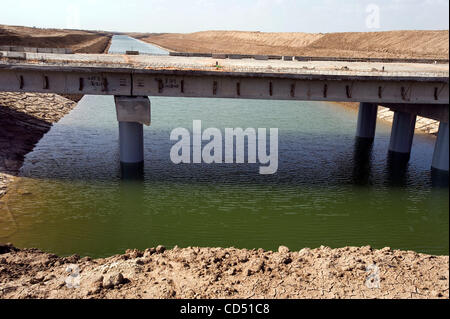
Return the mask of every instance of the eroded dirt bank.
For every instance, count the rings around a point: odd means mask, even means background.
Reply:
[[[76,53],[95,53],[104,52],[110,41],[112,34],[108,32],[103,32],[76,30],[54,29],[35,28],[19,26],[0,25],[0,45],[47,48],[70,48]]]
[[[449,299],[449,256],[434,256],[408,251],[392,250],[388,248],[374,250],[369,247],[347,247],[336,249],[325,247],[290,252],[288,248],[281,246],[277,252],[228,248],[174,248],[168,251],[161,246],[144,250],[127,250],[125,254],[102,259],[81,258],[77,256],[61,257],[34,249],[17,249],[10,245],[2,245],[0,249],[0,298],[445,298]],[[70,269],[74,276],[68,278]],[[377,289],[377,275],[380,283]],[[68,288],[73,284],[77,288]]]
[[[76,106],[77,102],[55,94],[22,93],[4,92],[0,92],[0,199],[7,191],[7,186],[19,172],[24,160],[25,155],[33,149],[36,144],[51,127],[52,123],[55,123]]]

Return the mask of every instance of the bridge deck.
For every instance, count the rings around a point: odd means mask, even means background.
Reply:
[[[13,59],[7,57],[7,53],[3,52],[4,57],[0,60],[0,91],[23,91],[94,94],[217,97],[316,100],[381,102],[386,103],[415,103],[448,104],[448,86],[449,64],[392,63],[370,62],[257,60],[251,59],[218,59],[207,57],[188,57],[172,56],[81,54],[60,54],[26,53],[26,59]]]

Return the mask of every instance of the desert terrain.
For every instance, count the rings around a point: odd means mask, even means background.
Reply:
[[[34,28],[18,26],[14,26],[0,25],[0,45],[48,48],[68,48],[72,49],[74,53],[96,53],[105,52],[113,34],[106,32],[85,31],[77,30],[51,29]]]
[[[230,248],[204,248],[194,247],[166,249],[162,246],[141,251],[134,249],[127,250],[124,254],[101,259],[82,258],[78,256],[60,257],[34,249],[18,249],[10,245],[2,245],[0,249],[0,298],[445,298],[449,298],[449,256],[434,256],[408,251],[391,250],[387,247],[377,251],[369,247],[347,247],[335,249],[324,247],[294,251],[282,246],[275,252],[258,249],[253,250]]]
[[[315,34],[298,32],[292,33],[277,33],[234,31],[207,31],[183,34],[179,33],[167,33],[153,34],[131,33],[130,35],[146,42],[155,44],[168,49],[181,52],[263,54],[332,57],[355,57],[400,58],[425,58],[448,59],[449,53],[449,30],[441,31],[398,31],[376,32],[320,33]]]

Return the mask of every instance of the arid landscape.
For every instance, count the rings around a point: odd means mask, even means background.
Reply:
[[[448,59],[449,53],[449,30],[441,31],[399,31],[355,33],[357,32],[316,34],[298,32],[292,33],[274,33],[231,31],[208,31],[184,34],[175,33],[147,34],[132,33],[130,36],[176,51],[184,52],[266,54],[329,57],[367,57],[390,58],[425,58]]]

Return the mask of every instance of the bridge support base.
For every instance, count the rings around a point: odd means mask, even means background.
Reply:
[[[373,140],[375,135],[376,124],[377,116],[378,105],[371,103],[360,103],[359,108],[357,126],[356,137],[362,139]]]
[[[150,125],[150,102],[148,97],[137,97],[115,96],[115,100],[117,116],[119,123],[119,136],[120,160],[122,168],[132,168],[134,167],[141,168],[144,160],[143,137],[143,124]]]
[[[390,157],[397,160],[409,161],[414,133],[416,119],[416,115],[411,114],[402,112],[395,112],[394,117],[390,139],[389,152]]]
[[[449,123],[440,122],[439,129],[434,151],[432,165],[432,169],[438,170],[440,171],[449,172]]]

